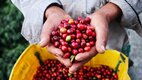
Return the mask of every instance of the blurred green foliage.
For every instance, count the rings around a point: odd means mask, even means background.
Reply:
[[[23,17],[20,11],[12,4],[10,0],[0,0],[0,80],[8,80],[9,76],[11,72],[11,70],[14,64],[20,55],[23,51],[28,45],[28,42],[26,41],[25,40],[20,33],[21,32],[21,28],[23,20]]]

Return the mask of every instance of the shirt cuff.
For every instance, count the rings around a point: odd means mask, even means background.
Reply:
[[[25,18],[23,24],[22,30],[21,33],[25,39],[29,41],[31,43],[38,43],[40,40],[40,35],[42,28],[44,20],[44,13],[47,7],[52,4],[55,3],[61,5],[61,3],[57,0],[37,0],[39,1],[35,1],[35,3],[28,9],[30,10],[26,10],[24,17]]]
[[[142,35],[142,27],[141,22],[140,22],[138,13],[137,13],[131,4],[130,4],[125,0],[109,0],[109,2],[113,3],[119,7],[122,11],[121,22],[120,23],[122,27],[129,28],[135,30],[141,37]]]

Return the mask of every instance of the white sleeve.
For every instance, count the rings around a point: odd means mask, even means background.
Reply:
[[[139,16],[142,11],[142,0],[108,0],[108,1],[113,3],[117,5],[122,11],[121,24],[123,27],[132,29],[135,30],[142,38],[142,25],[140,20],[140,16]]]
[[[21,11],[24,16],[24,20],[21,33],[25,39],[31,43],[38,43],[40,40],[40,35],[43,23],[44,17],[44,12],[46,8],[50,5],[54,3],[56,3],[60,5],[61,5],[60,1],[58,0],[11,0],[16,7]]]

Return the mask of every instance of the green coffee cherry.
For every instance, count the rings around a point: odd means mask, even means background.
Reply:
[[[67,43],[68,42],[71,41],[71,36],[69,34],[66,38]]]

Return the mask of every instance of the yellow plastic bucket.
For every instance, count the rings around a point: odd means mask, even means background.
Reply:
[[[49,59],[55,59],[53,55],[49,53],[48,53],[46,48],[41,48],[37,45],[30,45],[22,54],[17,61],[14,66],[11,73],[9,80],[31,80],[33,79],[33,75],[36,73],[37,67],[41,66],[40,65],[40,60],[46,61],[44,60]],[[97,67],[95,66],[102,65],[106,65],[114,69],[117,67],[118,67],[118,74],[119,80],[131,80],[127,72],[128,70],[128,58],[123,54],[115,50],[106,50],[104,54],[98,54],[92,59],[87,63],[86,62],[85,66]],[[120,63],[119,65],[117,64]]]

